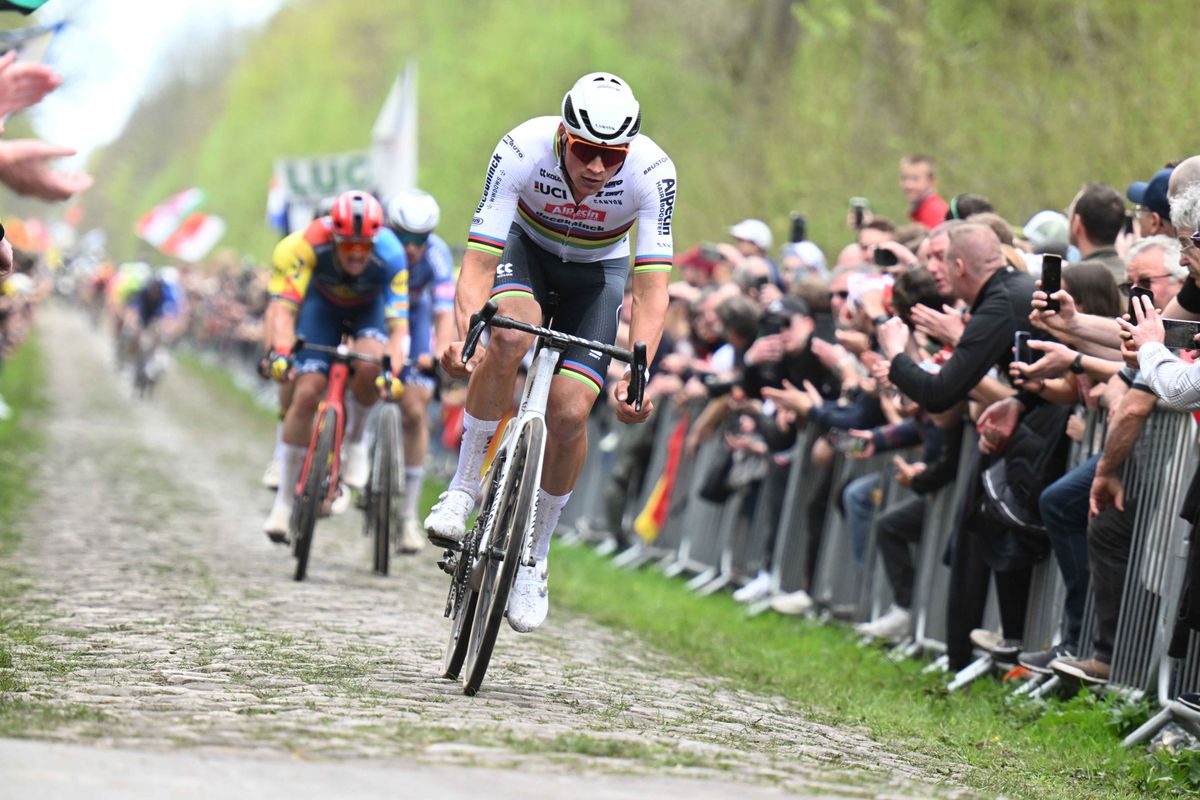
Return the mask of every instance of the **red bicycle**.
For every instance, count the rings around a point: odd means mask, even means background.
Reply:
[[[340,456],[346,416],[343,399],[354,361],[380,365],[384,374],[392,374],[389,356],[378,357],[353,351],[345,341],[335,347],[297,342],[294,353],[302,348],[333,355],[325,396],[318,407],[316,422],[299,478],[294,488],[295,498],[290,526],[293,551],[296,561],[294,580],[301,581],[305,577],[317,518],[329,515],[330,507],[340,491]],[[375,571],[387,574],[391,512],[400,484],[399,473],[398,435],[387,435],[376,446],[377,455],[373,462],[384,461],[389,469],[381,469],[377,463],[372,463],[372,474],[369,506],[366,510],[368,528],[374,539]],[[398,409],[389,402],[383,408],[386,418],[379,421],[383,430],[399,431]]]

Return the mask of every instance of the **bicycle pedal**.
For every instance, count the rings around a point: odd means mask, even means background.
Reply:
[[[447,574],[454,575],[458,564],[457,558],[453,556],[449,556],[442,559],[437,562],[440,569]]]

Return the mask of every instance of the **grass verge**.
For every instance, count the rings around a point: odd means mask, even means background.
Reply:
[[[944,676],[922,675],[919,662],[892,663],[878,650],[861,647],[848,629],[770,614],[749,618],[726,594],[701,598],[685,591],[681,583],[651,570],[632,572],[615,569],[609,561],[582,547],[555,547],[555,605],[587,615],[608,626],[636,634],[702,673],[721,677],[736,689],[783,696],[814,721],[865,728],[874,739],[899,752],[910,750],[950,765],[967,764],[965,780],[981,791],[1012,797],[1083,798],[1132,798],[1194,791],[1196,787],[1160,777],[1180,771],[1161,768],[1162,757],[1148,758],[1140,748],[1129,752],[1120,747],[1120,737],[1144,716],[1144,710],[1084,695],[1042,707],[1014,697],[996,681],[983,680],[966,692],[947,694]]]

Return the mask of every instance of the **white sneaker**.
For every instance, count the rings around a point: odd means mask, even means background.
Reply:
[[[397,545],[397,551],[402,554],[414,554],[421,550],[425,542],[425,536],[418,520],[414,517],[404,517],[401,527],[400,535]]]
[[[292,508],[277,502],[273,504],[271,511],[263,526],[264,531],[273,542],[280,543],[288,543]]]
[[[912,615],[910,610],[901,608],[893,604],[884,615],[873,621],[856,625],[854,630],[861,635],[896,642],[902,641],[912,633]]]
[[[780,614],[793,615],[804,614],[812,608],[815,603],[805,590],[798,590],[791,593],[778,596],[772,599],[771,608]]]
[[[735,602],[744,603],[753,603],[765,597],[770,592],[770,578],[768,573],[764,571],[759,573],[756,577],[734,592],[732,596]]]
[[[442,493],[424,522],[424,527],[431,542],[438,546],[450,542],[460,544],[465,536],[467,519],[475,505],[475,499],[467,492],[460,490],[450,490]]]
[[[330,515],[339,515],[344,513],[350,508],[351,500],[351,489],[343,482],[338,494],[330,505]]]
[[[534,566],[519,565],[517,570],[507,606],[507,616],[510,627],[521,634],[535,631],[546,619],[549,606],[547,560],[543,560]]]
[[[272,457],[272,458],[262,476],[261,483],[265,488],[274,491],[278,488],[281,477],[281,467],[279,459]]]
[[[359,444],[345,443],[342,449],[342,470],[341,479],[345,485],[360,491],[365,487],[369,477],[368,446],[364,443]]]

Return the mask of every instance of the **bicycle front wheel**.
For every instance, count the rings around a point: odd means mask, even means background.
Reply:
[[[390,553],[390,542],[396,508],[399,502],[398,492],[400,471],[399,462],[399,412],[395,404],[386,404],[379,411],[375,441],[373,447],[372,471],[370,479],[366,515],[372,536],[374,571],[381,575],[387,575],[389,571]]]
[[[508,469],[498,492],[493,499],[491,534],[481,545],[480,564],[482,571],[463,680],[464,693],[470,697],[476,694],[484,678],[506,608],[513,580],[525,546],[537,494],[536,460],[541,458],[544,439],[544,428],[535,422],[526,426],[514,444]]]
[[[308,473],[300,496],[295,500],[293,550],[296,560],[294,579],[299,582],[305,578],[316,521],[320,514],[321,507],[329,491],[337,423],[337,412],[332,408],[326,408],[317,423],[316,440]]]

